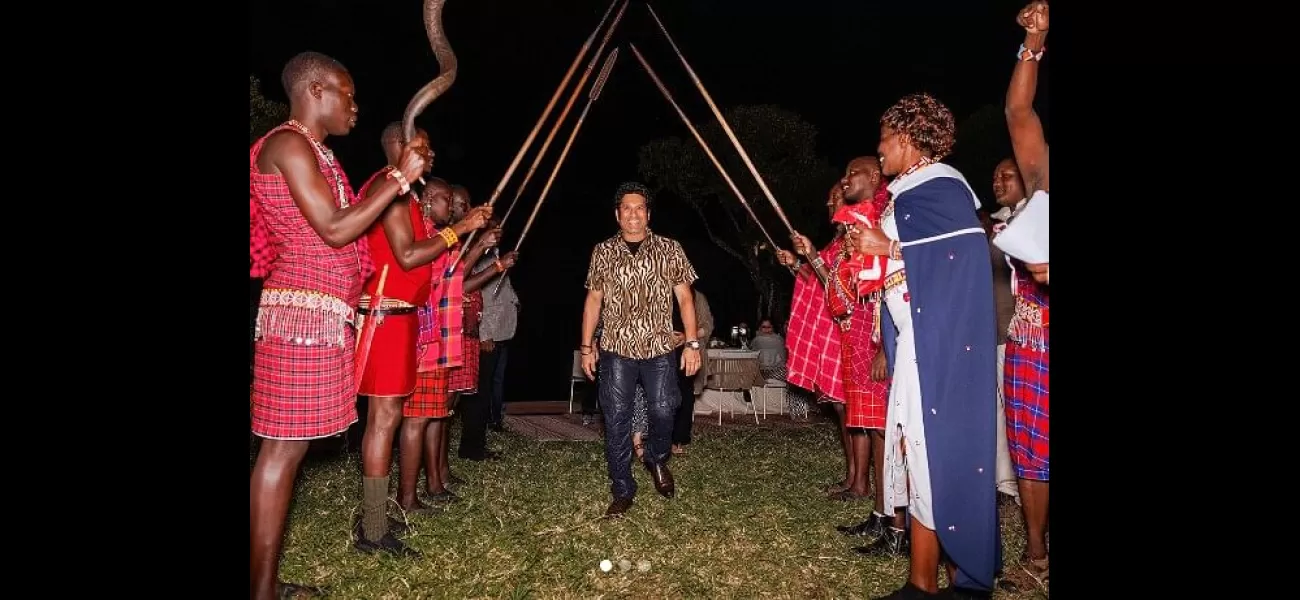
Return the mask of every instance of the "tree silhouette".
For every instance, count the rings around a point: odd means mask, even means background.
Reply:
[[[259,80],[254,76],[250,74],[250,144],[254,143],[258,138],[277,125],[287,120],[289,111],[287,105],[267,99],[261,93]]]
[[[788,274],[779,280],[784,269],[776,263],[768,242],[692,135],[654,139],[638,149],[639,171],[651,185],[682,200],[695,211],[712,243],[744,266],[760,299],[758,305],[761,316],[783,314],[789,302],[789,293],[778,293],[778,281],[782,290],[790,283]],[[816,240],[829,232],[825,209],[827,192],[840,173],[816,153],[817,128],[798,114],[775,105],[749,105],[725,111],[725,118],[796,230]],[[788,233],[716,120],[710,119],[699,131],[778,245],[789,248]]]

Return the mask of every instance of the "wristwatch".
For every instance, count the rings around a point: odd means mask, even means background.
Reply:
[[[689,340],[685,342],[685,347],[698,351],[701,347],[700,341],[696,340]]]

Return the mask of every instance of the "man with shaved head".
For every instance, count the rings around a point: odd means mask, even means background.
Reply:
[[[392,203],[379,222],[372,226],[366,236],[375,261],[376,272],[366,283],[359,310],[364,319],[376,319],[376,328],[358,393],[368,397],[368,417],[362,443],[363,496],[361,515],[356,532],[355,548],[364,552],[383,551],[399,555],[418,554],[392,535],[386,512],[394,437],[403,417],[403,405],[416,389],[417,371],[416,343],[419,331],[417,308],[428,301],[433,270],[430,265],[457,246],[461,237],[485,225],[491,208],[471,212],[466,218],[436,235],[425,228],[419,197],[410,191],[403,194],[405,201]],[[373,175],[362,187],[359,195],[367,202],[379,187],[375,183],[386,180],[395,170],[403,144],[402,122],[392,122],[383,132],[382,145],[389,164]],[[418,129],[410,145],[431,157],[427,133]],[[380,304],[376,306],[373,299],[380,294],[379,281],[386,266],[387,270]]]
[[[281,78],[290,101],[290,120],[273,129],[250,148],[250,202],[253,262],[267,273],[257,318],[252,401],[252,432],[262,439],[250,481],[250,597],[256,600],[296,597],[321,592],[309,587],[278,582],[277,576],[285,524],[295,480],[311,440],[342,434],[357,418],[354,356],[356,337],[353,325],[363,283],[374,270],[363,234],[428,166],[428,155],[416,145],[407,145],[398,152],[390,174],[374,185],[366,202],[358,203],[343,170],[323,141],[330,135],[346,135],[357,124],[354,82],[342,64],[322,54],[307,51],[290,59]]]

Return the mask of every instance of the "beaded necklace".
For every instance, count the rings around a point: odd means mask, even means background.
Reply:
[[[894,178],[894,181],[898,181],[924,167],[934,163],[936,160],[924,156],[904,171]],[[881,220],[893,214],[895,206],[894,198],[892,194],[888,204],[881,214]]]
[[[350,204],[345,191],[342,176],[338,168],[332,151],[325,148],[322,143],[315,139],[310,130],[305,125],[291,118],[286,124],[305,136],[312,144],[317,153],[322,157],[334,175],[336,198],[341,208],[348,208]]]

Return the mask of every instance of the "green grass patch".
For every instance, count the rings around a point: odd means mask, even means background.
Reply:
[[[635,505],[622,520],[601,519],[610,498],[601,442],[537,442],[512,434],[493,434],[492,446],[503,451],[504,461],[477,463],[453,459],[453,471],[468,482],[456,490],[462,500],[437,516],[413,517],[406,542],[425,554],[417,560],[362,554],[352,549],[349,529],[361,495],[359,455],[331,452],[311,458],[299,477],[281,568],[283,580],[328,587],[333,598],[380,599],[463,598],[612,598],[616,597],[697,598],[870,598],[896,590],[907,578],[908,560],[863,558],[849,549],[865,540],[839,535],[833,526],[855,523],[870,513],[869,501],[845,503],[826,500],[821,488],[842,475],[839,440],[829,423],[794,424],[775,417],[761,426],[734,424],[721,428],[698,419],[689,454],[672,460],[678,497],[668,501],[657,495],[645,468],[633,467],[639,487]],[[1009,574],[1023,546],[1023,529],[1015,506],[1003,509],[1004,553]],[[1013,594],[998,591],[997,598],[1044,598],[1040,591]],[[605,558],[614,562],[614,570],[604,574],[597,565]]]

